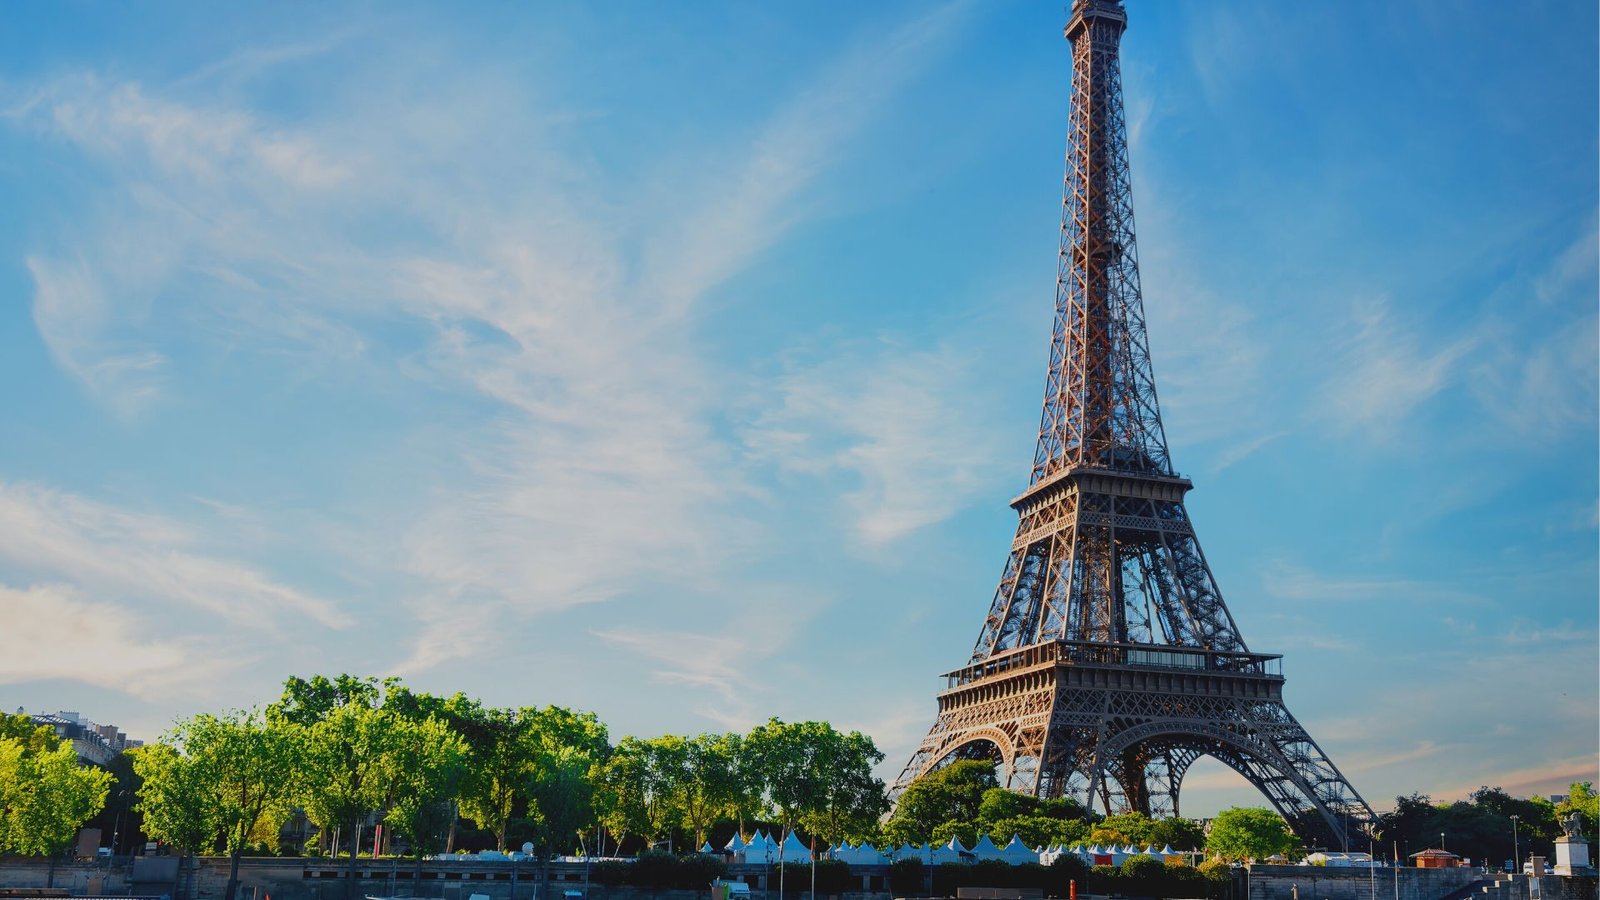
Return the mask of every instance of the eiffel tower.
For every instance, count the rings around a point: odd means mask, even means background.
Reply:
[[[1182,778],[1195,760],[1209,755],[1233,769],[1263,792],[1304,841],[1345,848],[1373,819],[1371,810],[1285,706],[1280,656],[1250,651],[1234,623],[1198,543],[1183,497],[1193,485],[1171,466],[1152,373],[1137,263],[1118,53],[1127,18],[1121,0],[1076,0],[1064,33],[1072,48],[1073,68],[1055,316],[1043,410],[1029,487],[1011,502],[1021,518],[997,591],[967,666],[947,674],[936,722],[891,789],[894,799],[915,779],[959,759],[993,760],[1006,788],[1041,797],[1074,797],[1087,808],[1177,816]]]

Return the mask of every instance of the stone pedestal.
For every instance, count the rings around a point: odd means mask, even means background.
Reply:
[[[1567,836],[1562,836],[1555,841],[1556,859],[1553,869],[1555,874],[1565,876],[1591,874],[1595,871],[1591,863],[1588,845],[1584,839]]]

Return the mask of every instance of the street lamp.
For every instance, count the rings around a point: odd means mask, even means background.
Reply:
[[[1520,850],[1518,836],[1518,824],[1520,816],[1515,814],[1510,816],[1513,824],[1514,845],[1513,866],[1514,871],[1520,869]]]

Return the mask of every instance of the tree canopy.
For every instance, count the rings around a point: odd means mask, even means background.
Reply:
[[[1300,844],[1285,820],[1274,811],[1263,808],[1235,808],[1222,810],[1212,822],[1205,847],[1209,853],[1227,860],[1264,860],[1276,854],[1286,854]]]

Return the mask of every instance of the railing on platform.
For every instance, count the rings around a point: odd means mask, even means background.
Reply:
[[[954,688],[1003,673],[1046,665],[1077,665],[1167,669],[1175,669],[1196,672],[1211,672],[1281,678],[1281,655],[1210,650],[1170,645],[1068,641],[1049,641],[994,656],[947,674],[947,688]]]

